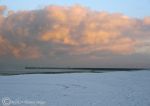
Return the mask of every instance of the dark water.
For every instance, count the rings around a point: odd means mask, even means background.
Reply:
[[[56,74],[71,73],[98,73],[109,72],[124,71],[138,71],[147,70],[149,69],[135,68],[17,68],[13,69],[14,68],[10,69],[0,69],[0,75],[12,75],[27,74]]]

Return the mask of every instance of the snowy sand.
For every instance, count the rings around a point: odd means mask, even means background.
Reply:
[[[150,71],[134,71],[132,72],[119,72],[97,73],[84,73],[62,74],[40,74],[26,75],[4,76],[0,76],[0,106],[2,106],[6,103],[10,106],[150,106]],[[19,102],[17,101],[24,101],[23,103]],[[5,97],[8,97],[5,102]],[[3,103],[2,102],[3,99]]]

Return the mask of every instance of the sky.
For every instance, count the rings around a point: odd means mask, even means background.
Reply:
[[[55,5],[70,6],[76,4],[80,4],[80,5],[88,7],[94,10],[105,11],[113,12],[117,12],[122,13],[128,16],[142,18],[145,16],[149,16],[150,12],[150,5],[149,7],[150,1],[148,0],[144,0],[140,1],[134,0],[123,0],[125,1],[117,0],[60,0],[62,1],[56,0],[0,0],[0,4],[8,6],[10,10],[11,9],[16,11],[19,10],[30,10],[40,8],[42,8],[48,5]]]
[[[102,67],[137,68],[150,68],[150,13],[149,0],[138,1],[136,0],[128,0],[124,1],[116,0],[68,0],[70,1],[64,0],[61,1],[51,0],[0,0],[0,67],[35,66],[42,66],[75,67]]]

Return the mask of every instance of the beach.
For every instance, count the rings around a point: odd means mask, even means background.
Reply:
[[[143,70],[139,71],[134,71],[130,72],[122,71],[102,73],[82,73],[48,74],[34,74],[20,75],[4,76],[0,76],[0,98],[1,100],[0,105],[5,106],[5,103],[11,106],[150,106],[150,71],[146,70]]]

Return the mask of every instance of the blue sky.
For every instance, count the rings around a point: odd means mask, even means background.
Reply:
[[[142,18],[146,16],[150,16],[150,1],[148,0],[140,0],[142,1],[134,0],[101,0],[60,0],[62,1],[58,0],[0,0],[0,4],[3,5],[7,5],[9,9],[16,10],[28,10],[32,9],[41,8],[47,5],[63,5],[67,6],[75,4],[79,4],[90,8],[94,10],[104,11],[113,12],[113,13],[116,12],[122,13],[126,15],[131,17]]]

